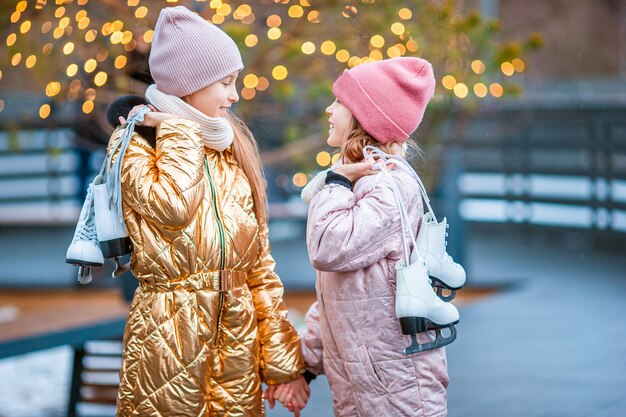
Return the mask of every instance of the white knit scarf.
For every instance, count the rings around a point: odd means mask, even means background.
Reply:
[[[164,93],[157,89],[156,85],[152,84],[147,89],[145,95],[146,99],[155,107],[160,111],[174,114],[186,119],[199,123],[202,130],[202,137],[205,147],[222,151],[229,147],[232,143],[234,138],[234,132],[232,127],[225,117],[210,117],[196,109],[178,97]]]

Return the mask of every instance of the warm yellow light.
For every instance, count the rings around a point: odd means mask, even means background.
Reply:
[[[501,71],[507,76],[511,76],[514,74],[515,70],[515,69],[512,63],[508,62],[503,62],[501,65]]]
[[[143,38],[144,42],[149,43],[151,43],[153,38],[154,30],[148,30],[144,33]]]
[[[223,3],[225,4],[223,4],[217,8],[216,13],[221,16],[227,16],[231,13],[232,9],[230,5]]]
[[[66,16],[67,17],[64,17],[59,21],[58,26],[61,28],[66,28],[70,23],[70,18]]]
[[[304,43],[303,43],[301,47],[301,50],[304,54],[309,55],[314,53],[316,49],[315,43],[308,41]]]
[[[300,5],[304,7],[311,7],[311,5],[309,1],[307,0],[300,0]]]
[[[21,12],[25,11],[25,10],[27,6],[27,1],[25,0],[21,0],[16,6],[16,11]]]
[[[398,43],[393,46],[399,50],[401,55],[403,56],[406,54],[407,50],[407,49],[404,44],[400,43]]]
[[[241,96],[246,100],[250,100],[254,98],[256,94],[256,92],[254,89],[245,87],[241,90]]]
[[[384,57],[381,51],[377,49],[375,49],[371,51],[369,55],[370,58],[375,61],[379,61],[383,59]]]
[[[266,20],[266,22],[267,26],[271,28],[278,27],[282,24],[282,20],[279,15],[273,14],[275,15],[270,15]]]
[[[0,112],[2,112],[4,110],[5,104],[4,100],[0,99]],[[1,75],[1,70],[0,73]]]
[[[331,164],[331,156],[328,152],[324,151],[322,151],[318,153],[316,157],[316,161],[320,166],[325,167]]]
[[[41,119],[46,119],[50,114],[51,109],[49,105],[48,104],[44,104],[40,107],[39,111],[39,115]]]
[[[66,74],[68,77],[72,77],[76,75],[78,70],[78,68],[77,64],[69,64],[66,70]]]
[[[103,24],[101,31],[104,36],[108,36],[113,32],[112,25],[110,22],[107,22]]]
[[[480,60],[473,60],[471,64],[471,68],[476,74],[480,74],[484,73],[485,69],[485,67],[484,63]]]
[[[63,7],[58,7],[55,12],[55,17],[57,18],[61,18],[65,13],[65,8]]]
[[[27,33],[30,30],[31,26],[31,22],[28,20],[22,23],[20,27],[20,32],[23,34]]]
[[[335,164],[333,163],[335,163],[340,159],[341,155],[340,153],[336,153],[332,156],[331,163]]]
[[[61,84],[58,82],[52,82],[48,83],[45,90],[45,94],[49,97],[53,97],[57,95],[61,90]]]
[[[385,42],[384,38],[380,35],[375,35],[371,37],[370,42],[373,47],[377,48],[381,48],[383,47]]]
[[[65,44],[63,48],[63,53],[66,55],[68,55],[72,53],[74,49],[75,45],[73,44],[75,43],[69,42]]]
[[[294,175],[292,179],[293,184],[297,187],[303,187],[307,184],[308,180],[306,175],[303,173],[299,172]]]
[[[209,7],[213,9],[217,9],[218,8],[222,5],[222,1],[220,0],[211,0],[210,3]]]
[[[121,43],[124,45],[128,44],[133,38],[133,34],[132,32],[127,30],[123,32],[123,37],[122,35]]]
[[[241,4],[237,9],[237,14],[242,18],[244,18],[248,16],[252,13],[252,11],[251,7],[247,4]]]
[[[267,33],[268,38],[271,40],[276,40],[280,38],[282,34],[281,30],[278,28],[270,28]]]
[[[485,97],[487,95],[488,91],[488,90],[485,84],[481,83],[478,83],[474,85],[473,90],[475,95],[481,98]]]
[[[3,73],[1,69],[0,72],[0,81],[2,79]]]
[[[412,39],[406,43],[406,47],[408,51],[415,52],[416,52],[419,50],[419,46],[418,42]]]
[[[133,51],[136,47],[137,45],[137,41],[134,39],[132,39],[129,43],[124,45],[124,50],[128,52],[129,52]]]
[[[31,68],[36,64],[37,58],[35,55],[30,55],[27,59],[26,58],[25,65],[27,68]]]
[[[14,54],[11,60],[12,65],[15,66],[19,65],[19,64],[21,61],[22,57],[21,53],[17,52],[19,53]]]
[[[42,51],[43,55],[46,56],[50,55],[53,50],[53,45],[52,43],[48,43],[43,46]]]
[[[454,93],[457,97],[461,98],[465,98],[468,94],[468,88],[466,84],[462,83],[457,83],[454,87]]]
[[[283,80],[287,77],[288,73],[288,72],[287,68],[281,65],[280,65],[273,67],[272,74],[273,78],[277,80]]]
[[[85,41],[87,42],[91,42],[95,40],[97,36],[97,30],[93,29],[91,29],[85,33]]]
[[[503,87],[498,83],[493,83],[489,86],[489,90],[491,94],[491,95],[497,98],[501,97],[503,94]]]
[[[110,40],[112,44],[116,44],[121,43],[123,37],[123,33],[119,31],[117,31],[111,34]]]
[[[82,17],[84,18],[80,19],[77,25],[79,29],[83,30],[87,28],[88,27],[90,23],[90,19],[87,17]]]
[[[84,10],[80,10],[75,16],[75,20],[78,22],[82,19],[86,17],[87,16],[87,12]]]
[[[99,72],[98,72],[94,78],[94,84],[99,87],[105,84],[107,80],[108,76],[106,72],[101,71]]]
[[[64,28],[58,27],[54,29],[53,33],[53,37],[56,39],[58,39],[63,36],[64,32],[65,32]]]
[[[127,5],[131,7],[134,7],[138,5],[140,1],[141,0],[127,0]]]
[[[15,44],[17,37],[18,36],[14,33],[12,33],[8,35],[6,42],[7,46],[11,46]]]
[[[396,46],[393,46],[387,49],[387,55],[391,58],[398,57],[402,55],[402,51]]]
[[[403,8],[399,10],[398,14],[401,19],[406,20],[411,19],[412,15],[412,13],[410,9],[406,8]]]
[[[254,74],[248,74],[244,77],[243,82],[244,86],[250,89],[253,89],[257,87],[259,83],[259,81],[258,77]]]
[[[303,16],[304,15],[304,11],[302,7],[298,5],[293,5],[288,9],[288,13],[289,17],[294,18],[299,18]]]
[[[342,49],[338,51],[335,56],[337,60],[338,61],[344,63],[348,61],[350,57],[350,53],[346,50],[344,49]]]
[[[88,100],[84,102],[82,106],[82,111],[86,114],[88,114],[92,112],[94,108],[94,102],[90,100]]]
[[[523,60],[519,58],[516,58],[512,60],[512,64],[514,67],[515,71],[519,72],[523,72],[525,69],[525,64]]]
[[[122,69],[127,63],[127,57],[123,55],[118,55],[120,56],[117,56],[114,62],[114,65],[116,69]]]
[[[252,34],[248,35],[247,35],[245,39],[245,45],[249,47],[253,47],[257,45],[258,43],[258,38],[256,35]]]
[[[356,56],[352,56],[348,61],[348,66],[351,68],[359,65],[360,63],[361,65],[361,60],[360,58]]]
[[[405,31],[405,26],[401,23],[397,22],[392,24],[391,29],[392,33],[399,36],[400,35],[402,35]]]
[[[320,47],[320,51],[325,55],[329,56],[334,54],[336,50],[336,46],[334,42],[330,40],[327,40],[322,43]]]
[[[46,33],[47,33],[51,30],[52,26],[52,22],[48,21],[44,23],[43,23],[41,28],[41,32],[45,34]]]
[[[117,20],[111,23],[111,31],[113,32],[118,31],[122,31],[124,24],[121,20]]]
[[[320,21],[320,12],[316,10],[312,10],[314,11],[309,12],[307,16],[308,21],[312,23],[319,23]]]
[[[259,77],[258,82],[258,86],[255,88],[259,91],[263,91],[267,90],[268,87],[269,89],[269,80],[265,77]]]
[[[442,78],[442,84],[445,88],[452,91],[457,83],[456,78],[451,75],[447,75]]]

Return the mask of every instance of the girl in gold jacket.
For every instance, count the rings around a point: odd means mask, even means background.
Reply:
[[[183,7],[163,8],[156,25],[150,58],[150,69],[156,84],[147,88],[146,97],[153,111],[147,114],[142,124],[156,128],[156,140],[135,133],[124,156],[122,170],[123,214],[134,248],[130,266],[139,283],[130,310],[124,336],[124,358],[121,371],[117,416],[263,416],[264,412],[261,383],[267,383],[271,392],[282,383],[291,392],[289,401],[297,403],[296,416],[308,399],[308,388],[301,375],[304,371],[298,335],[288,320],[281,281],[274,271],[275,262],[270,254],[265,206],[265,186],[255,142],[249,130],[227,110],[238,98],[234,82],[243,67],[237,45],[223,32]],[[122,135],[122,128],[112,134],[111,145]]]

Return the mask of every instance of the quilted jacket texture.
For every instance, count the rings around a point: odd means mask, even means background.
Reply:
[[[151,147],[145,139],[135,133],[126,152],[122,166],[123,213],[134,248],[131,260],[132,271],[139,282],[130,310],[124,336],[124,358],[121,371],[117,416],[264,416],[261,383],[276,384],[295,380],[304,370],[299,337],[287,318],[287,310],[282,298],[283,286],[274,269],[275,263],[270,254],[267,225],[257,223],[249,183],[242,169],[238,166],[229,149],[219,152],[203,146],[198,125],[185,119],[172,119],[161,123],[157,129],[156,148]],[[220,270],[227,271],[228,291],[219,292]],[[119,128],[111,137],[109,148],[122,133]]]

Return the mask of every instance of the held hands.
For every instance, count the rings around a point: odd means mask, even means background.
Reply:
[[[179,116],[173,114],[167,113],[158,112],[152,105],[148,104],[148,106],[152,111],[146,114],[143,121],[136,124],[141,126],[156,127],[163,121],[171,119],[178,118]],[[145,106],[143,105],[139,105],[134,107],[133,107],[129,113],[128,118],[129,118],[136,114],[140,110]],[[119,118],[120,124],[126,123],[126,119],[121,116]]]
[[[270,408],[273,409],[275,405],[276,400],[280,401],[290,412],[294,413],[294,417],[300,417],[300,412],[307,404],[310,394],[310,389],[303,376],[301,376],[292,382],[276,385],[268,385],[263,397],[269,401]]]

